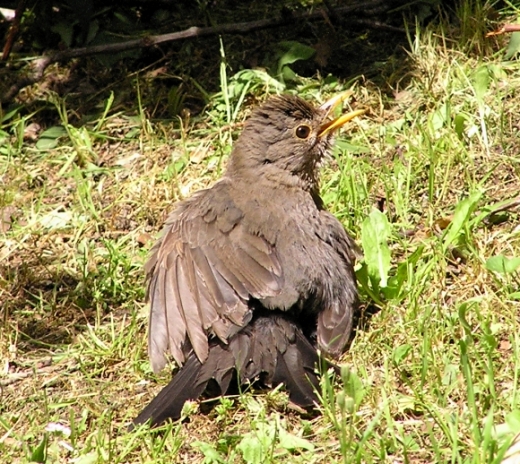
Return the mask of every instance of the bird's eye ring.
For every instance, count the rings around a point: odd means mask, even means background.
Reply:
[[[302,124],[297,127],[296,126],[295,132],[296,136],[301,139],[306,139],[310,136],[311,130],[310,126]]]

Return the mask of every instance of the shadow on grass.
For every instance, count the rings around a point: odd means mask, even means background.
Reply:
[[[3,325],[11,328],[13,333],[17,333],[20,339],[17,345],[18,349],[27,352],[37,348],[42,348],[73,343],[76,334],[84,331],[88,325],[96,326],[108,313],[119,310],[125,302],[143,298],[141,286],[128,284],[128,288],[124,288],[124,278],[116,283],[104,272],[105,268],[96,269],[84,276],[75,276],[56,262],[46,265],[36,259],[32,261],[26,257],[21,265],[15,266],[0,265],[0,284],[4,288],[2,297],[4,301],[0,313]],[[136,288],[140,295],[131,295],[132,290]],[[116,285],[121,288],[121,292],[117,292]],[[127,281],[131,282],[133,278],[129,277]]]
[[[138,94],[143,106],[152,118],[176,118],[181,110],[189,111],[192,115],[200,113],[208,102],[208,96],[221,90],[221,45],[217,35],[175,42],[158,47],[134,51],[119,61],[117,55],[90,57],[55,68],[23,98],[27,113],[48,105],[48,91],[56,92],[61,98],[66,96],[72,124],[80,125],[100,113],[111,92],[116,94],[112,111],[135,113]],[[406,34],[396,29],[404,30],[403,14],[408,16],[408,21],[412,28],[416,20],[414,8],[402,7],[389,14],[384,7],[378,17],[372,11],[360,12],[331,22],[324,12],[324,21],[295,21],[293,25],[241,34],[225,34],[222,38],[228,77],[241,69],[265,68],[275,75],[280,71],[284,42],[296,41],[316,51],[311,58],[289,64],[298,75],[305,77],[332,75],[342,81],[357,80],[361,76],[377,85],[383,93],[391,92],[397,85],[403,86],[411,71],[405,50],[409,46]],[[197,2],[197,6],[181,3],[173,5],[161,25],[154,24],[150,13],[143,5],[139,25],[147,33],[159,34],[189,27],[242,22],[269,18],[283,13],[284,8],[297,8],[293,1],[277,4],[275,10],[266,3],[247,2],[233,8],[232,17],[227,2],[215,2],[210,9],[205,2]],[[45,25],[33,24],[24,31],[25,43],[31,43],[29,39],[41,29],[45,30]],[[6,81],[19,79],[14,66],[1,72]],[[46,48],[57,49],[59,44],[52,42],[60,37],[46,34]],[[106,22],[112,11],[110,7],[101,18],[107,31],[117,26]],[[77,31],[73,31],[71,46],[83,46]],[[45,127],[60,120],[49,121],[49,114],[45,115],[46,120],[38,121]],[[286,79],[285,84],[290,90],[291,81]],[[183,104],[174,103],[176,95]],[[153,5],[153,12],[162,8]]]

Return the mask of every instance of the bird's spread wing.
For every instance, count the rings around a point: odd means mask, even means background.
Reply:
[[[149,354],[154,372],[162,369],[166,362],[166,354],[170,353],[178,364],[182,364],[192,347],[200,362],[204,362],[208,355],[208,338],[213,334],[225,343],[252,319],[251,310],[248,305],[249,298],[264,298],[278,294],[283,284],[282,270],[274,245],[256,231],[252,231],[245,220],[242,212],[231,199],[225,182],[221,181],[211,189],[201,191],[179,206],[167,221],[161,238],[152,249],[151,256],[145,268],[148,279],[148,298],[150,303]]]
[[[345,265],[343,274],[335,276],[337,287],[334,292],[334,297],[329,299],[318,316],[318,345],[329,354],[337,358],[342,354],[350,339],[352,332],[354,317],[358,307],[358,297],[354,267],[355,259],[361,256],[361,251],[354,241],[347,233],[340,222],[329,212],[322,210],[319,216],[325,226],[321,229],[321,239],[335,250],[341,257]]]

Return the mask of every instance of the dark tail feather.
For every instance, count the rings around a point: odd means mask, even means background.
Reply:
[[[318,400],[316,390],[319,386],[319,382],[316,374],[314,371],[317,366],[318,360],[318,356],[314,348],[304,339],[305,344],[299,343],[288,345],[285,353],[278,352],[278,357],[276,367],[272,382],[276,385],[282,383],[286,386],[291,400],[300,406],[306,408],[312,407]]]
[[[188,400],[195,400],[203,393],[206,388],[209,379],[204,382],[199,380],[199,377],[202,365],[196,356],[192,353],[188,358],[185,364],[174,377],[170,383],[165,387],[160,392],[133,421],[129,429],[133,429],[136,425],[143,424],[150,420],[150,425],[155,426],[171,418],[175,420],[180,418],[184,403]]]
[[[192,352],[186,362],[172,380],[133,421],[134,426],[151,420],[150,425],[157,425],[169,419],[179,419],[185,401],[197,399],[206,389],[210,380],[214,379],[219,387],[221,395],[226,393],[235,369],[242,384],[262,378],[266,383],[275,386],[281,383],[285,384],[291,400],[300,406],[306,408],[312,407],[317,398],[315,390],[319,383],[315,370],[319,360],[317,352],[294,322],[277,314],[270,314],[266,316],[259,316],[246,327],[230,339],[227,346],[215,338],[210,345],[208,357],[203,365]]]

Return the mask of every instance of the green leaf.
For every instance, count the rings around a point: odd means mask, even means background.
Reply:
[[[390,267],[390,251],[387,241],[391,231],[391,227],[385,215],[375,208],[365,220],[362,225],[361,233],[362,237],[362,245],[364,253],[364,259],[367,265],[370,278],[379,283],[379,287],[386,287],[388,278],[388,274]]]
[[[74,464],[96,464],[98,461],[98,456],[96,452],[90,452],[85,455],[79,457],[74,460]]]
[[[55,139],[68,134],[67,133],[66,129],[62,126],[53,126],[43,131],[40,137],[41,138],[51,138]]]
[[[449,246],[458,239],[464,227],[467,223],[470,217],[482,195],[482,192],[478,191],[479,192],[474,192],[467,198],[459,202],[456,207],[452,222],[450,224],[446,230],[443,241],[445,252]]]
[[[403,288],[405,283],[410,280],[419,259],[423,255],[424,246],[420,246],[402,262],[398,264],[395,274],[390,277],[389,276],[387,288],[383,290],[384,295],[387,299],[398,298],[403,292]]]
[[[508,273],[513,273],[519,269],[520,267],[520,257],[513,257],[511,258],[506,258],[505,261],[505,271]]]
[[[509,45],[508,46],[505,54],[504,57],[505,61],[510,59],[515,55],[520,52],[520,32],[513,32],[510,37]]]
[[[358,145],[351,144],[350,142],[345,139],[340,138],[336,140],[336,142],[335,147],[340,150],[346,152],[359,154],[362,153],[371,153],[372,151],[369,147]]]
[[[199,450],[204,456],[203,464],[213,464],[215,463],[220,464],[225,464],[226,461],[213,446],[208,443],[203,442],[199,441],[195,441],[191,446]]]
[[[448,117],[448,107],[446,104],[442,104],[435,112],[431,114],[429,118],[428,118],[432,128],[435,131],[437,131],[444,127]]]
[[[315,53],[315,49],[311,47],[296,41],[286,41],[279,44],[287,51],[279,58],[279,67],[280,69],[284,66],[295,62],[301,60],[306,60],[312,57]]]
[[[246,69],[241,71],[240,71],[232,77],[232,79],[239,80],[243,80],[249,82],[253,82],[254,84],[252,88],[256,88],[259,86],[265,86],[269,89],[271,88],[278,92],[285,90],[285,85],[281,82],[271,76],[266,72],[261,70],[253,69]]]
[[[399,345],[394,351],[393,356],[393,361],[397,366],[407,357],[410,352],[412,348],[410,344]]]
[[[459,306],[458,311],[458,315],[459,321],[465,332],[466,336],[471,336],[472,332],[472,329],[467,320],[466,315],[474,306],[476,304],[473,302],[464,302]]]
[[[238,450],[242,453],[242,456],[245,462],[249,464],[262,464],[264,461],[264,451],[261,440],[249,433],[245,435],[237,446]]]
[[[343,388],[346,395],[353,400],[355,405],[356,409],[359,408],[366,391],[362,381],[357,374],[356,374],[347,367],[342,365],[341,372],[341,376],[343,384]]]
[[[481,65],[475,72],[472,79],[475,92],[477,99],[482,100],[488,90],[490,86],[491,80],[491,76],[487,65]]]
[[[13,109],[9,111],[6,113],[2,113],[2,111],[0,108],[0,123],[5,123],[16,116],[19,112],[22,107],[23,106],[18,106]]]
[[[302,449],[312,451],[314,450],[314,445],[309,441],[303,438],[297,436],[288,432],[284,429],[280,428],[278,432],[279,434],[279,443],[281,447],[287,450],[294,451],[292,450]]]
[[[45,433],[42,440],[41,441],[36,448],[34,448],[31,454],[30,461],[31,462],[42,463],[46,463],[47,453],[48,435],[49,434]]]
[[[67,135],[66,129],[62,126],[53,126],[43,132],[38,140],[36,144],[36,149],[43,151],[49,150],[55,148],[58,144],[59,138]]]
[[[505,421],[509,428],[511,432],[516,433],[520,432],[520,411],[515,409],[513,411],[506,415],[505,420]]]
[[[99,22],[97,19],[90,22],[87,37],[85,41],[86,44],[90,43],[96,36],[100,27]]]
[[[489,258],[486,262],[485,266],[488,270],[502,274],[511,274],[515,272],[520,266],[520,257],[507,258],[503,255],[498,255]]]
[[[294,77],[295,75],[291,70],[284,70],[284,67],[298,61],[302,60],[306,60],[312,57],[315,53],[315,49],[301,43],[294,41],[287,41],[285,42],[281,42],[280,45],[283,50],[280,57],[278,62],[278,66],[277,75],[282,75],[286,71]],[[291,77],[289,74],[287,77]]]
[[[455,116],[454,121],[454,128],[458,138],[462,140],[464,135],[464,129],[467,121],[467,117],[463,114],[459,113]]]
[[[55,24],[50,26],[50,30],[55,33],[57,33],[60,37],[62,42],[69,48],[72,44],[72,39],[73,35],[74,27],[77,23],[76,21],[70,22],[72,21],[60,21]]]

